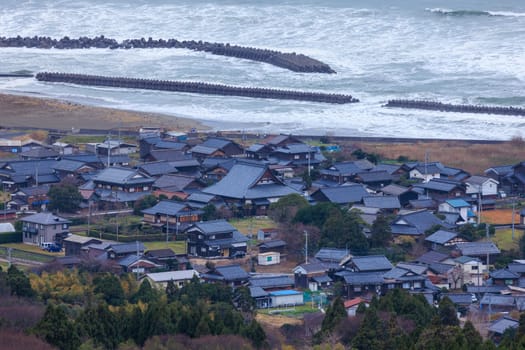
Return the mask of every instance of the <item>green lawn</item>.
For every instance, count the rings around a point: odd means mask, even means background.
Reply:
[[[21,243],[7,243],[5,244],[1,244],[0,246],[4,247],[8,247],[28,252],[34,253],[51,256],[51,257],[64,256],[64,252],[52,253],[44,250],[38,246]]]
[[[263,314],[274,315],[280,315],[297,318],[301,318],[305,313],[315,313],[320,311],[315,305],[313,307],[311,303],[306,304],[297,306],[283,309],[284,308],[257,309],[257,312]]]
[[[501,230],[496,230],[493,240],[501,250],[519,250],[519,240],[523,235],[523,231],[515,229],[514,236],[514,240],[512,240],[512,229],[503,229]]]
[[[233,219],[229,220],[230,223],[242,233],[248,235],[251,231],[252,235],[256,235],[258,230],[264,228],[270,228],[277,227],[277,224],[272,220],[267,217],[254,217],[256,218]]]
[[[186,242],[184,241],[171,241],[167,243],[164,241],[155,241],[153,242],[143,242],[147,250],[165,249],[168,248],[172,249],[175,253],[179,254],[183,254],[186,253]]]

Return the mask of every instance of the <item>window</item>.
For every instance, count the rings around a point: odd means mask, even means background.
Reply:
[[[294,155],[294,158],[295,160],[300,159],[300,155]]]
[[[403,289],[410,289],[410,283],[408,282],[404,282],[402,286]]]
[[[478,270],[478,266],[477,265],[473,265],[472,267],[471,265],[471,270]]]
[[[362,286],[354,286],[353,289],[355,292],[360,292],[362,290],[361,287]]]
[[[62,227],[62,229],[67,229],[68,228],[68,224],[63,224]]]

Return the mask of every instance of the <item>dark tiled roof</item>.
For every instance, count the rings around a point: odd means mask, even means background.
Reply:
[[[462,255],[466,255],[473,256],[491,254],[498,254],[501,252],[496,245],[492,242],[471,242],[467,243],[459,243],[455,246],[461,251]]]
[[[525,273],[525,264],[517,263],[511,263],[507,265],[508,270],[509,270],[515,273],[521,274]]]
[[[450,255],[445,254],[432,250],[428,252],[415,259],[416,262],[424,263],[429,265],[435,263],[440,263],[450,257],[448,256]]]
[[[158,150],[151,150],[150,152],[150,156],[154,159],[158,161],[164,160],[169,162],[185,160],[188,157],[182,151],[170,149],[162,149]]]
[[[393,267],[389,260],[385,256],[381,255],[371,255],[369,256],[357,256],[353,257],[351,261],[356,268],[356,270],[361,272],[372,271],[391,270]]]
[[[480,306],[483,305],[502,306],[514,306],[515,302],[515,297],[510,295],[504,295],[492,294],[489,293],[485,294],[480,302]]]
[[[377,182],[383,181],[385,182],[392,181],[392,175],[385,171],[381,170],[377,171],[360,172],[355,175],[361,178],[361,179],[364,183]]]
[[[45,148],[35,148],[18,154],[22,157],[33,158],[55,158],[59,156],[59,153],[51,149]]]
[[[348,250],[344,249],[330,248],[322,248],[315,254],[315,258],[322,261],[330,261],[339,262],[347,256],[349,255],[349,254]]]
[[[86,165],[86,163],[84,162],[66,159],[61,159],[55,163],[54,168],[55,170],[71,172],[77,171],[77,170]]]
[[[292,286],[294,285],[294,280],[292,277],[285,275],[279,276],[257,277],[250,278],[250,282],[251,286],[259,287],[264,288],[280,288]]]
[[[162,249],[148,250],[145,255],[150,258],[155,259],[172,257],[176,257],[176,254],[172,249],[168,248],[164,248],[166,249]]]
[[[195,178],[191,176],[179,175],[163,175],[156,180],[153,185],[154,188],[163,189],[168,188],[173,191],[185,191],[186,187],[195,181]]]
[[[470,293],[447,293],[442,295],[442,297],[447,297],[455,304],[465,305],[469,305],[472,304],[472,294]]]
[[[271,240],[273,241],[269,241],[261,243],[259,245],[260,248],[266,249],[279,248],[284,247],[288,244],[285,241],[281,240]]]
[[[176,215],[188,207],[186,204],[179,202],[165,200],[161,201],[152,207],[142,210],[142,213],[145,214],[158,215],[156,214],[165,215]]]
[[[410,190],[409,188],[394,184],[390,184],[388,185],[383,187],[379,190],[385,194],[389,195],[398,196],[409,191]]]
[[[363,186],[364,185],[356,184],[354,185],[346,185],[334,187],[324,188],[320,188],[318,191],[324,195],[330,202],[338,204],[357,203],[362,201],[363,197],[367,196],[369,194]]]
[[[392,174],[400,169],[403,166],[399,165],[391,164],[379,163],[371,170],[376,171],[380,171],[378,170],[389,172],[387,173]]]
[[[118,254],[122,254],[131,253],[131,254],[139,252],[144,252],[145,248],[144,244],[141,242],[133,242],[129,243],[123,243],[111,244],[111,246],[106,250],[112,250],[116,253]]]
[[[229,281],[244,280],[248,280],[249,276],[250,275],[239,266],[241,265],[229,265],[227,266],[220,266],[215,268],[216,273],[221,276],[226,280]]]
[[[518,279],[519,277],[519,275],[518,274],[507,269],[498,269],[500,270],[495,270],[490,273],[490,277],[494,279]]]
[[[30,187],[21,188],[20,191],[21,192],[28,196],[33,196],[44,195],[48,193],[50,189],[50,185],[45,184],[45,185]]]
[[[153,183],[154,179],[145,176],[140,174],[135,170],[127,168],[115,167],[110,167],[102,170],[98,173],[94,179],[95,182],[99,182],[117,184],[132,184]]]
[[[354,272],[344,271],[335,274],[344,278],[346,284],[351,285],[379,285],[384,283],[383,272]]]
[[[427,241],[439,244],[444,244],[449,241],[457,237],[458,235],[457,233],[443,230],[438,230],[426,238],[425,241]]]
[[[501,318],[492,322],[488,329],[489,331],[490,332],[503,335],[507,329],[511,328],[515,329],[519,327],[519,321],[511,318],[505,316]]]
[[[22,221],[32,223],[47,225],[57,224],[70,223],[71,223],[69,220],[56,216],[51,213],[45,212],[41,213],[39,213],[28,216],[25,217],[20,220]]]
[[[425,210],[419,210],[417,211],[411,212],[398,215],[394,222],[392,226],[392,230],[394,234],[394,225],[401,226],[406,226],[415,228],[419,234],[423,234],[427,230],[435,225],[448,226],[442,221],[429,211]]]
[[[258,287],[250,286],[249,288],[251,297],[253,298],[268,297],[269,295],[270,294],[260,287]]]
[[[401,207],[398,196],[366,196],[368,197],[363,197],[364,206],[384,209],[398,209]]]
[[[201,232],[206,235],[211,235],[215,234],[233,232],[238,230],[226,221],[227,220],[215,220],[207,221],[196,223],[192,226],[196,228]],[[189,230],[193,229],[190,226]]]
[[[138,167],[139,169],[140,170],[151,176],[155,176],[167,174],[176,172],[177,171],[169,162],[165,161],[156,161],[158,162],[153,162],[142,164]]]

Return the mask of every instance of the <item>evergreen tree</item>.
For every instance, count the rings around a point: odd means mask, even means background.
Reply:
[[[457,314],[456,309],[453,303],[449,298],[445,296],[441,300],[439,304],[438,312],[438,316],[441,324],[447,326],[459,326],[459,319],[457,318]]]
[[[55,210],[61,212],[73,213],[78,210],[83,199],[83,198],[79,191],[77,186],[73,184],[63,183],[64,184],[55,185],[51,187],[48,193],[49,201],[48,208],[53,211]]]
[[[70,321],[66,313],[62,307],[50,304],[47,307],[43,317],[33,330],[35,334],[41,337],[51,344],[62,350],[76,350],[81,344],[77,329],[74,323]]]
[[[118,278],[114,275],[110,273],[95,277],[93,281],[94,287],[94,293],[102,295],[103,299],[110,305],[117,306],[123,305],[125,301],[124,291],[122,287]]]
[[[372,247],[387,247],[392,239],[392,234],[390,226],[390,221],[388,217],[384,215],[378,215],[371,228],[371,237],[370,241]]]
[[[132,304],[133,303],[137,303],[139,301],[146,303],[149,303],[158,300],[159,296],[157,292],[152,287],[148,279],[144,279],[144,280],[140,285],[139,289],[131,299]]]
[[[21,271],[14,265],[12,265],[8,268],[7,275],[7,283],[11,291],[11,294],[21,297],[33,297],[35,294],[31,286],[29,278]]]
[[[468,350],[479,350],[483,343],[483,339],[470,320],[468,320],[465,324],[463,328],[463,334],[465,338],[467,341]]]

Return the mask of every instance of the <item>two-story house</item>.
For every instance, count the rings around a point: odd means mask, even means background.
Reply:
[[[102,169],[93,179],[94,189],[95,193],[101,201],[112,203],[132,203],[145,196],[151,194],[152,186],[155,180],[141,173],[137,170],[127,168],[115,167]]]
[[[248,239],[243,235],[234,227],[225,220],[214,220],[203,222],[195,223],[185,230],[188,238],[187,245],[187,251],[189,255],[208,258],[215,257],[240,257],[245,255],[247,250],[247,243]]]
[[[62,240],[68,236],[69,232],[69,226],[71,222],[68,220],[47,212],[45,213],[40,213],[28,216],[21,219],[22,225],[22,229],[23,243],[37,245],[44,247],[49,244],[62,244]]]

